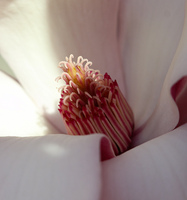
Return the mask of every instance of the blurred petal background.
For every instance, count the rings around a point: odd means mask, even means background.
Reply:
[[[4,59],[3,59],[1,55],[0,56],[0,70],[1,70],[13,77],[15,77],[15,75]]]

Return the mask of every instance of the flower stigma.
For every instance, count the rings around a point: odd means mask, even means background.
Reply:
[[[63,71],[62,75],[56,78],[57,83],[61,79],[65,81],[66,85],[59,87],[59,92],[61,92],[61,98],[59,104],[59,111],[65,123],[67,130],[68,134],[73,135],[86,135],[96,133],[102,133],[106,135],[109,139],[112,145],[115,155],[118,155],[128,150],[131,140],[134,123],[133,117],[133,113],[130,107],[119,88],[117,81],[113,81],[110,76],[106,73],[102,75],[99,70],[94,70],[89,67],[93,64],[89,61],[81,56],[77,57],[77,62],[73,62],[74,55],[73,57],[72,53],[69,57],[70,58],[66,57],[66,61],[60,61],[59,66]]]

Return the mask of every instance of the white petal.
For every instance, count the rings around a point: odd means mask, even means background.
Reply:
[[[31,200],[35,199],[40,200],[57,200],[61,199],[68,200],[99,200],[100,198],[101,177],[100,156],[100,141],[102,137],[97,135],[89,136],[82,136],[52,135],[41,137],[19,138],[6,137],[0,139],[0,161],[1,165],[0,176],[1,183],[0,192],[0,199],[13,200]]]
[[[128,0],[126,1],[121,1],[120,24],[120,42],[125,74],[125,81],[127,88],[127,97],[135,115],[135,122],[136,128],[139,128],[151,115],[155,108],[167,73],[178,45],[183,29],[185,0],[142,0],[138,1],[134,0]]]
[[[186,188],[187,184],[187,175],[186,171],[187,167],[187,158],[186,154],[187,150],[187,124],[169,133],[159,137],[155,139],[137,147],[114,159],[112,159],[103,163],[103,180],[104,178],[103,187],[104,187],[102,200],[114,200],[112,199],[123,200],[125,199],[130,200],[136,200],[134,199],[143,200],[155,200],[162,199],[177,200],[175,199],[185,200],[187,197],[187,192]]]
[[[133,145],[134,146],[141,143],[163,134],[175,128],[179,120],[180,115],[176,104],[173,99],[171,95],[171,90],[173,85],[178,81],[185,76],[187,76],[187,68],[186,66],[187,60],[187,13],[186,11],[185,20],[185,21],[181,38],[177,49],[175,55],[173,59],[170,67],[165,78],[165,79],[162,90],[161,91],[160,97],[155,109],[152,115],[146,123],[140,129],[137,133],[134,138]],[[185,94],[183,97],[183,101],[187,101]],[[184,86],[184,91],[185,89],[185,84]],[[186,10],[187,12],[187,8],[186,6]],[[181,104],[184,105],[185,107],[185,104]],[[186,110],[186,108],[183,109]]]
[[[44,135],[48,133],[57,133],[57,130],[53,127],[51,126],[49,122],[43,118],[37,110],[36,106],[34,104],[26,94],[19,84],[14,80],[4,74],[4,73],[0,72],[0,136],[34,136]]]
[[[122,68],[120,68],[119,49],[116,36],[118,11],[118,1],[110,1],[98,0],[94,1],[88,0],[74,1],[68,0],[62,1],[58,0],[50,1],[43,0],[39,1],[23,1],[14,0],[0,2],[0,48],[2,55],[9,64],[26,91],[35,101],[50,121],[62,131],[66,129],[62,125],[61,120],[57,115],[57,105],[59,100],[59,96],[55,87],[57,86],[54,80],[61,72],[57,67],[59,61],[62,60],[72,52],[76,57],[80,55],[93,61],[95,67],[100,69],[103,73],[107,71],[113,78],[117,78],[120,85],[124,88]]]

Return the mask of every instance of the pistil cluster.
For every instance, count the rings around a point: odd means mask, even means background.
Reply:
[[[110,76],[106,73],[102,75],[99,70],[94,70],[89,67],[93,64],[86,59],[80,56],[77,58],[77,62],[73,62],[73,55],[70,55],[70,58],[66,57],[66,61],[59,62],[59,67],[63,70],[63,74],[55,79],[58,81],[61,79],[65,81],[65,85],[59,88],[59,90],[61,93],[61,97],[59,105],[59,110],[64,121],[66,125],[68,134],[75,135],[86,135],[96,133],[102,133],[106,135],[111,142],[115,155],[119,155],[127,150],[131,141],[132,132],[133,128],[133,114],[131,109],[123,95],[120,90],[117,82],[112,80]]]

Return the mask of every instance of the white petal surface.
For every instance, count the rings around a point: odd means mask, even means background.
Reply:
[[[34,104],[26,94],[19,84],[8,76],[1,72],[0,73],[0,136],[35,136],[44,135],[50,133],[57,133],[58,131],[45,119],[42,116],[37,110],[36,106]]]
[[[152,200],[165,199],[174,200],[178,199],[183,200],[187,199],[187,192],[186,188],[187,184],[187,175],[186,171],[187,167],[187,158],[186,154],[187,150],[187,124],[169,133],[159,137],[135,148],[116,158],[108,161],[103,162],[103,196],[102,200],[111,200],[115,199],[120,200],[148,200]]]
[[[125,1],[121,1],[120,22],[120,41],[124,70],[124,77],[127,90],[127,98],[134,112],[136,129],[140,127],[151,115],[155,108],[161,92],[165,78],[174,56],[183,30],[184,16],[185,0],[142,0],[138,1],[134,0],[129,0]]]
[[[186,67],[187,59],[187,13],[186,11],[185,20],[185,21],[181,38],[177,49],[169,69],[166,75],[165,81],[164,81],[159,100],[154,111],[152,115],[149,119],[143,126],[135,137],[134,136],[133,146],[149,140],[153,138],[163,134],[173,129],[177,124],[179,120],[179,112],[175,102],[174,101],[171,95],[171,90],[173,85],[178,81],[185,76],[187,76],[187,65]],[[183,99],[183,101],[186,101],[186,96],[184,94]],[[186,110],[185,107],[184,110]]]
[[[0,43],[0,48],[1,54],[10,66],[21,83],[24,87],[26,91],[33,99],[37,104],[40,109],[54,125],[58,125],[58,129],[62,131],[65,129],[61,122],[61,119],[57,115],[58,112],[57,107],[59,97],[55,87],[55,79],[57,75],[57,70],[56,66],[58,62],[54,54],[51,42],[49,39],[49,30],[46,12],[47,6],[47,1],[43,0],[35,4],[34,1],[29,2],[22,0],[15,0],[11,1],[1,1],[0,4],[1,11],[0,12],[0,32],[1,36]]]
[[[0,176],[1,183],[0,192],[0,199],[13,200],[60,200],[58,199],[67,200],[99,200],[100,198],[101,175],[100,158],[100,141],[102,137],[101,135],[85,136],[81,137],[62,135],[47,135],[49,136],[38,137],[20,138],[8,137],[0,138],[0,161],[1,165]]]
[[[68,0],[62,1],[58,0],[50,1],[43,0],[39,1],[10,0],[0,2],[0,50],[3,57],[9,64],[26,91],[34,100],[50,121],[57,126],[59,130],[63,131],[66,129],[62,125],[61,120],[57,115],[57,106],[59,98],[55,86],[54,79],[62,72],[57,69],[58,62],[63,59],[71,53],[77,56],[81,55],[93,61],[95,67],[101,70],[103,73],[107,71],[113,78],[117,78],[124,92],[123,75],[122,70],[120,67],[119,50],[116,37],[118,10],[118,1],[98,0],[94,1],[90,0]]]

